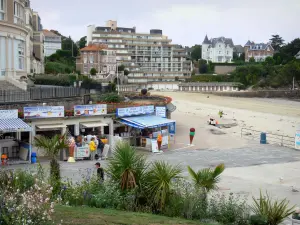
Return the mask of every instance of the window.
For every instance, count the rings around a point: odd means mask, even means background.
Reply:
[[[83,60],[85,65],[87,62],[87,55],[84,55]]]
[[[86,63],[84,66],[84,74],[87,74],[88,72],[88,67]]]
[[[21,26],[24,22],[24,9],[22,5],[16,2],[14,2],[14,23],[19,24],[21,24]]]
[[[219,54],[221,54],[221,51],[219,51]]]
[[[20,70],[24,70],[24,42],[22,41],[18,44],[18,48],[19,62],[19,66],[18,66]]]
[[[92,55],[90,55],[90,61],[89,59],[90,63],[94,63],[94,56]]]
[[[227,56],[229,54],[228,50],[227,52]]]
[[[0,20],[4,20],[5,18],[6,6],[5,2],[6,4],[6,0],[0,0]]]

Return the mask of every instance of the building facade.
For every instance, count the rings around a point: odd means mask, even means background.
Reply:
[[[228,63],[232,62],[233,57],[234,45],[232,39],[223,37],[208,39],[207,34],[202,44],[202,59],[216,63]]]
[[[117,64],[116,55],[116,51],[108,49],[107,45],[93,44],[89,44],[89,45],[81,49],[80,50],[80,56],[77,57],[76,62],[76,70],[80,71],[81,73],[86,75],[90,74],[90,70],[93,68],[97,69],[96,70],[98,75],[105,75],[107,76],[111,74],[115,74],[116,72]]]
[[[195,83],[189,82],[191,83],[183,83],[179,84],[179,91],[190,92],[211,92],[230,91],[239,91],[239,87],[238,89],[239,84],[238,83],[226,82],[199,82]]]
[[[47,57],[51,55],[56,53],[57,50],[61,50],[62,46],[61,36],[59,36],[48,30],[43,30],[44,40],[44,53],[45,57]]]
[[[274,53],[274,50],[271,44],[272,43],[256,43],[249,41],[245,44],[244,48],[245,50],[245,61],[248,62],[253,57],[256,62],[260,62],[264,61],[267,57],[272,57]]]
[[[33,55],[34,51],[34,30],[32,24],[33,12],[30,6],[30,0],[0,0],[0,80],[19,80],[23,77],[26,77],[32,70],[32,62],[34,59]]]
[[[136,27],[131,28],[119,27],[117,25],[117,21],[111,20],[107,22],[105,27],[97,27],[94,25],[88,26],[87,39],[87,43],[107,44],[109,50],[114,50],[116,53],[116,57],[118,65],[123,64],[131,72],[128,76],[128,82],[130,83],[141,84],[157,82],[171,82],[179,79],[183,80],[191,76],[191,61],[186,60],[187,54],[185,49],[177,45],[171,44],[172,40],[162,34],[162,30],[153,29],[148,33],[136,33]]]

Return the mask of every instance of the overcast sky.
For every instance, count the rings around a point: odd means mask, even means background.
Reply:
[[[93,24],[97,26],[104,26],[106,20],[117,20],[120,27],[131,27],[136,26],[138,32],[147,33],[151,29],[162,29],[164,34],[173,40],[173,43],[191,46],[195,44],[201,44],[206,34],[209,38],[223,36],[233,39],[234,44],[240,44],[244,45],[248,39],[257,42],[267,42],[272,34],[278,34],[284,38],[287,42],[300,37],[300,0],[191,0],[111,0],[31,0],[31,6],[34,10],[39,12],[44,29],[54,29],[66,36],[70,35],[75,41],[86,35],[87,26]]]

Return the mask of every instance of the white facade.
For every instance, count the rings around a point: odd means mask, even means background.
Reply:
[[[202,59],[216,63],[228,63],[232,62],[233,56],[234,46],[232,40],[232,39],[222,37],[218,38],[214,38],[210,40],[209,41],[206,35],[205,39],[202,44]]]
[[[61,50],[62,46],[61,37],[47,30],[45,30],[43,31],[44,35],[44,54],[46,57],[51,56],[51,55],[56,53],[57,50]]]

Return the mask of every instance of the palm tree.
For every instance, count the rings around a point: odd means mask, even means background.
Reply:
[[[138,186],[142,183],[143,176],[147,167],[145,157],[141,155],[137,154],[135,148],[131,146],[128,142],[118,142],[114,150],[113,156],[109,163],[107,172],[115,182],[119,183],[122,190],[132,189]]]
[[[195,172],[189,165],[188,167],[188,171],[196,187],[202,189],[204,196],[205,200],[207,196],[207,195],[211,190],[215,190],[218,189],[217,183],[219,183],[221,174],[225,169],[225,168],[224,164],[219,164],[214,170],[207,168],[200,170],[197,172]]]
[[[172,180],[178,178],[180,178],[180,174],[182,170],[178,165],[176,166],[171,165],[163,161],[157,161],[153,163],[151,167],[147,173],[146,180],[146,184],[147,190],[150,193],[155,207],[159,207],[157,208],[162,211],[164,207],[172,188]]]
[[[50,159],[50,179],[56,182],[56,181],[60,181],[60,167],[57,159],[58,157],[59,152],[63,149],[68,148],[68,144],[66,142],[66,135],[55,135],[54,137],[50,138],[43,136],[36,136],[35,139],[34,144],[37,148],[44,149],[46,153],[46,154]]]

